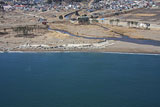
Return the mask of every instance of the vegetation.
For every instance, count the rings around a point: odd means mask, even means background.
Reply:
[[[110,20],[109,21],[112,26],[113,26],[113,24],[114,20],[112,19]]]
[[[38,28],[39,30],[39,26],[35,25],[33,26],[21,26],[13,28],[12,28],[15,33],[16,31],[17,35],[18,36],[27,37],[34,34],[33,33],[34,31],[35,33]]]
[[[0,34],[0,36],[3,35],[9,34],[8,33],[6,28],[2,29],[4,30],[1,29]]]
[[[80,16],[77,10],[75,13],[76,16]]]
[[[117,19],[115,20],[117,27],[118,25],[120,21],[121,20]]]
[[[113,26],[114,23],[116,23],[117,27],[120,21],[119,19],[114,19],[116,20],[112,19],[110,20],[109,21],[111,25]]]
[[[59,19],[61,19],[62,21],[63,17],[62,14],[61,16],[60,14]]]
[[[93,23],[98,23],[98,20],[97,19],[93,19],[92,22]]]

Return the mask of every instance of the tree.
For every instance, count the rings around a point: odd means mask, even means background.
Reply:
[[[138,22],[134,22],[135,26],[137,27],[138,26]]]
[[[14,31],[18,34],[16,35],[21,34],[27,36],[28,36],[29,33],[35,31],[33,30],[38,28],[35,26],[21,26],[13,28],[13,32]]]
[[[132,20],[131,23],[132,28],[134,23]]]
[[[61,19],[62,21],[63,17],[62,14],[61,16],[60,14],[59,19]]]
[[[110,20],[109,21],[112,26],[113,26],[113,21],[115,20],[112,19]]]
[[[80,16],[77,10],[75,13],[76,16]]]
[[[4,32],[6,32],[6,28],[4,28]]]
[[[117,27],[120,21],[119,19],[114,20],[116,21],[116,22]]]
[[[131,23],[129,20],[127,23],[127,24],[130,28]]]

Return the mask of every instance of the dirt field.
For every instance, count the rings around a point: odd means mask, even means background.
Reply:
[[[64,30],[76,35],[86,36],[93,37],[109,37],[118,36],[109,30],[103,28],[96,25],[82,25],[66,24],[51,24],[51,28],[55,29],[59,29]]]
[[[160,40],[160,32],[157,30],[145,30],[133,28],[124,27],[120,27],[107,25],[102,25],[100,26],[94,25],[80,25],[68,24],[64,24],[60,23],[62,24],[51,24],[50,27],[54,29],[59,29],[64,30],[76,35],[91,37],[120,37],[120,34],[124,35],[125,35],[132,38],[141,39],[147,39],[156,40]],[[116,33],[115,33],[113,32],[118,32]],[[118,33],[119,33],[118,35],[117,33]],[[104,27],[106,27],[104,28],[103,28]]]
[[[155,24],[158,24],[159,26],[160,22],[160,7],[159,9],[157,8],[153,9],[155,8],[151,9],[142,9],[137,11],[131,12],[133,13],[124,14],[114,17],[115,18],[119,18],[123,20],[134,20],[143,22],[147,22]]]
[[[24,15],[26,14],[19,11],[15,11],[13,12],[7,12],[2,14],[2,12],[0,16],[1,16],[0,24],[0,28],[3,28],[8,27],[6,28],[10,27],[9,28],[11,27],[23,25],[32,25],[37,23],[38,22],[38,18],[32,16],[26,15]]]

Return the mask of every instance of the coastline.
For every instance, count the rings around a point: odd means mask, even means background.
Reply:
[[[19,50],[15,51],[17,50],[13,51],[0,51],[0,54],[7,53],[102,53],[117,54],[128,54],[143,55],[160,55],[160,53],[158,52],[154,52],[140,51],[126,51],[128,50],[124,51],[111,51],[107,50],[109,51],[101,50],[88,50],[90,49],[86,50],[87,49],[83,50],[44,50],[46,51],[42,50],[20,50],[22,51]]]

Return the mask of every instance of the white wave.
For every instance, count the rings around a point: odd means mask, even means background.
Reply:
[[[111,54],[124,54],[137,55],[151,55],[160,56],[160,54],[156,54],[152,53],[154,54],[150,53],[135,53],[121,52],[95,52],[83,51],[85,52],[81,51],[83,52],[75,51],[38,51],[40,52],[34,51],[9,51],[5,53],[104,53],[108,54],[106,53]],[[0,53],[4,53],[6,52],[0,51]]]
[[[150,53],[135,53],[123,52],[101,52],[99,53],[104,53],[117,54],[125,54],[138,55],[158,55],[159,57],[160,54],[156,54],[152,53],[154,54]]]

